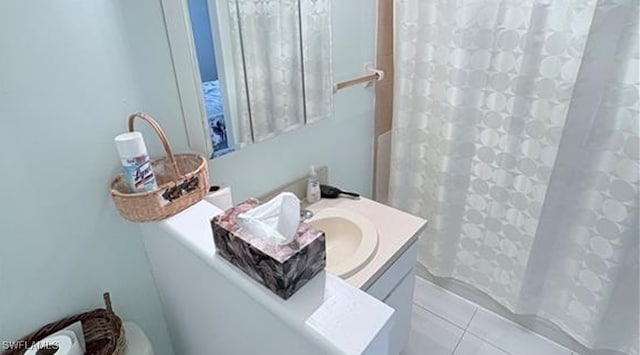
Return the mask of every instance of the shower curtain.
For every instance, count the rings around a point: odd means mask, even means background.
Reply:
[[[396,0],[395,108],[393,122],[390,191],[390,204],[431,220],[421,241],[419,261],[433,275],[455,279],[484,292],[514,313],[537,316],[556,325],[588,348],[617,350],[629,354],[638,354],[639,126],[638,0]]]
[[[331,27],[331,0],[227,0],[230,12],[230,28],[234,62],[234,78],[237,89],[235,104],[237,108],[235,144],[239,146],[264,140],[301,126],[330,116],[333,109],[333,83]]]

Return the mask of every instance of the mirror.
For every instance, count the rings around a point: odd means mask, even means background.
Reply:
[[[205,152],[213,158],[270,138],[329,116],[333,109],[333,78],[332,69],[330,0],[163,0],[163,8],[182,108],[190,144],[194,150]]]

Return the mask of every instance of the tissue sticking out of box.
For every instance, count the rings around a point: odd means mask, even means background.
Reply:
[[[278,195],[269,201],[252,209],[242,213],[237,216],[237,224],[255,236],[264,239],[273,241],[279,245],[283,245],[288,244],[293,241],[296,235],[300,221],[300,202],[296,195],[290,192],[283,192]]]
[[[287,299],[325,268],[326,264],[326,242],[324,233],[306,222],[300,222],[294,239],[291,243],[284,245],[278,245],[272,240],[268,240],[254,235],[238,224],[238,216],[258,207],[260,202],[255,199],[250,199],[237,205],[212,219],[211,224],[217,255],[233,264],[253,279],[284,299]]]

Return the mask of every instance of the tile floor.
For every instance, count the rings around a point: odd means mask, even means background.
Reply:
[[[408,345],[401,355],[572,355],[571,351],[533,332],[482,308],[446,290],[417,276],[412,321],[412,328]]]

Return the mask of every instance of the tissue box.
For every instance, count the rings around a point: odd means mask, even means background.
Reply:
[[[266,287],[282,298],[287,299],[317,274],[325,268],[326,261],[325,236],[323,232],[306,223],[301,223],[294,241],[286,245],[278,245],[274,242],[250,234],[239,226],[236,222],[237,215],[259,205],[259,201],[255,199],[251,199],[226,211],[221,215],[214,218],[211,222],[214,241],[218,254],[239,268],[252,278]]]

